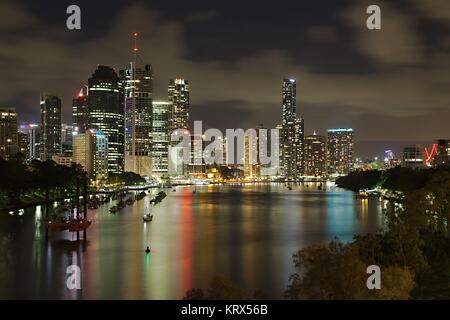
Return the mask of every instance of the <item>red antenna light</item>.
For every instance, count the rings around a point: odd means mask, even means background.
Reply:
[[[134,32],[133,34],[134,38],[134,45],[133,52],[136,53],[139,51],[139,50],[137,46],[137,42],[138,32]]]

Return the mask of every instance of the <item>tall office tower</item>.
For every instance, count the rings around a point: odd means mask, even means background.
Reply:
[[[191,134],[190,139],[190,146],[189,163],[183,165],[184,175],[188,174],[195,175],[203,175],[206,171],[206,164],[203,158],[203,151],[206,146],[206,142],[203,136],[199,135]]]
[[[42,161],[51,160],[53,155],[60,154],[62,150],[61,145],[62,122],[61,121],[62,114],[61,105],[61,99],[55,95],[43,93],[40,99],[40,107],[41,121],[40,125],[41,131],[41,145],[40,158]]]
[[[168,92],[168,101],[172,104],[171,127],[171,131],[178,129],[188,129],[189,107],[189,84],[187,80],[183,79],[172,79],[169,81]]]
[[[40,160],[40,146],[41,142],[40,135],[40,130],[39,125],[35,124],[29,124],[28,127],[28,140],[27,138],[28,144],[27,161],[38,160]]]
[[[89,121],[88,98],[88,93],[86,88],[81,88],[80,92],[78,93],[77,97],[72,100],[72,111],[73,131],[79,133],[85,133],[88,128]]]
[[[73,144],[73,162],[80,164],[87,173],[90,178],[98,182],[106,181],[108,177],[108,143],[106,135],[99,131],[93,129],[89,129],[84,133],[79,133],[74,135]]]
[[[263,124],[259,124],[255,127],[257,135],[257,147],[256,155],[257,153],[256,175],[260,177],[276,176],[279,172],[279,147],[280,149],[279,143],[273,146],[272,147],[272,143],[276,144],[276,138],[272,136],[272,129],[265,128]],[[281,126],[277,126],[277,130],[281,128]],[[271,158],[270,162],[269,163],[268,158]]]
[[[413,145],[415,146],[410,146],[404,147],[403,151],[402,160],[402,166],[409,167],[414,169],[423,167],[424,166],[424,162],[422,150],[420,145]]]
[[[4,159],[9,159],[14,156],[19,152],[18,127],[17,113],[14,108],[0,108],[0,157]]]
[[[255,175],[259,177],[260,175],[261,177],[261,169],[262,165],[261,156],[260,156],[262,152],[265,152],[265,155],[270,156],[270,131],[265,128],[263,124],[258,124],[255,128],[257,136],[256,147],[256,156]],[[260,134],[260,130],[266,130],[266,134],[265,139],[263,139],[264,137]],[[265,148],[261,148],[261,143],[263,143]]]
[[[122,173],[124,170],[124,96],[123,90],[120,84],[119,78],[114,70],[107,66],[100,65],[88,81],[89,91],[88,99],[89,119],[88,128],[98,130],[105,134],[108,141],[108,173]]]
[[[62,124],[62,130],[61,141],[62,149],[61,153],[65,155],[71,155],[72,153],[73,132],[73,126],[71,125],[66,124]]]
[[[306,136],[304,140],[305,172],[304,170],[305,175],[310,176],[321,177],[325,175],[327,171],[326,162],[326,137],[318,135],[317,136],[315,132],[313,135]]]
[[[278,157],[278,168],[275,168],[275,176],[279,176],[283,175],[283,164],[284,166],[283,159],[283,139],[283,128],[282,124],[277,124],[275,128],[276,129],[278,130],[279,142],[277,147],[276,145],[274,152],[276,153],[275,156]]]
[[[226,136],[224,137],[218,137],[218,142],[219,140],[222,146],[222,161],[219,165],[226,166],[229,164],[227,156],[227,150],[228,144]]]
[[[354,164],[354,130],[350,128],[345,128],[343,129],[329,129],[328,132],[327,146],[328,156],[328,172],[332,174],[346,174],[350,172],[353,168]]]
[[[28,125],[22,124],[20,126],[19,124],[18,135],[18,152],[19,152],[26,158],[27,158],[28,150]]]
[[[119,72],[120,79],[123,84],[125,92],[125,170],[137,173],[144,176],[151,176],[152,126],[152,71],[151,66],[147,64],[140,69],[133,61],[128,68]]]
[[[251,179],[256,177],[257,175],[257,136],[249,135],[244,135],[244,150],[243,154],[244,158],[243,160],[244,176]]]
[[[171,111],[171,104],[168,102],[161,102],[153,102],[152,133],[152,172],[154,176],[159,177],[168,176],[168,153],[170,137],[169,134],[169,123]]]
[[[282,127],[280,136],[281,150],[281,161],[282,173],[287,180],[297,180],[303,173],[303,152],[304,124],[303,119],[297,117],[296,94],[296,79],[284,79],[282,89]]]
[[[437,153],[434,160],[434,164],[437,166],[442,165],[450,165],[450,139],[438,139],[436,145],[437,143]]]
[[[286,125],[289,121],[293,121],[297,118],[296,107],[296,79],[283,79],[282,96],[282,125]]]

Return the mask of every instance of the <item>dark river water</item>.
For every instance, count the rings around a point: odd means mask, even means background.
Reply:
[[[51,233],[47,243],[42,222],[44,207],[27,208],[21,216],[4,213],[0,214],[0,294],[1,298],[63,299],[180,299],[189,288],[196,287],[206,288],[214,275],[224,275],[250,292],[260,288],[272,298],[280,298],[288,283],[289,276],[294,272],[292,254],[311,243],[330,240],[336,237],[343,241],[350,241],[354,235],[377,231],[382,226],[381,201],[356,199],[353,193],[331,186],[320,192],[314,184],[295,186],[290,191],[282,184],[196,186],[196,193],[191,192],[195,187],[177,187],[175,192],[166,189],[168,196],[159,204],[155,206],[149,204],[152,194],[115,214],[109,214],[109,208],[114,202],[87,213],[93,222],[88,231],[86,242],[77,242],[69,232]],[[69,290],[66,285],[67,277],[66,268],[73,263],[81,267],[81,290]],[[155,216],[151,223],[143,223],[142,217],[150,209]],[[153,251],[148,255],[144,251],[147,245]]]

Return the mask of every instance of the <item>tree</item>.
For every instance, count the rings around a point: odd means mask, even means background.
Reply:
[[[230,280],[222,276],[215,276],[212,280],[209,288],[208,289],[208,299],[215,300],[240,300],[244,298],[244,294],[243,290]]]
[[[344,245],[336,239],[327,244],[314,244],[301,250],[293,256],[296,273],[291,276],[289,285],[284,296],[289,299],[319,299],[323,300],[336,299],[357,299],[362,297],[365,286],[366,268],[360,259],[354,246]]]
[[[189,290],[188,290],[183,298],[183,300],[205,300],[206,298],[204,295],[203,290],[199,288],[193,288]]]
[[[381,182],[381,171],[375,170],[368,170],[364,171],[357,171],[351,172],[346,176],[339,177],[336,181],[336,185],[340,187],[348,189],[356,192],[363,189],[372,189],[376,186]]]
[[[381,282],[381,290],[368,290],[366,283],[368,277],[367,268],[370,264],[364,263],[359,254],[361,249],[356,243],[343,244],[335,239],[328,244],[317,244],[304,248],[294,255],[294,264],[297,272],[291,276],[289,285],[284,296],[289,299],[320,299],[324,300],[345,299],[408,299],[414,286],[414,275],[409,269],[395,265],[382,267]],[[368,254],[369,259],[377,259],[378,243],[377,238],[371,237],[366,239],[373,249],[373,253]]]
[[[207,295],[205,295],[202,289],[195,288],[188,290],[182,300],[241,300],[245,298],[245,294],[244,290],[230,280],[223,276],[214,276],[207,290]]]

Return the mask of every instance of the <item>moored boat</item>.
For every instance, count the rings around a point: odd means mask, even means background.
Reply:
[[[82,231],[86,229],[91,226],[91,221],[86,219],[71,219],[68,224],[68,228],[69,232],[77,232]]]
[[[153,218],[153,215],[149,214],[145,214],[143,217],[143,221],[146,222],[151,222]]]

